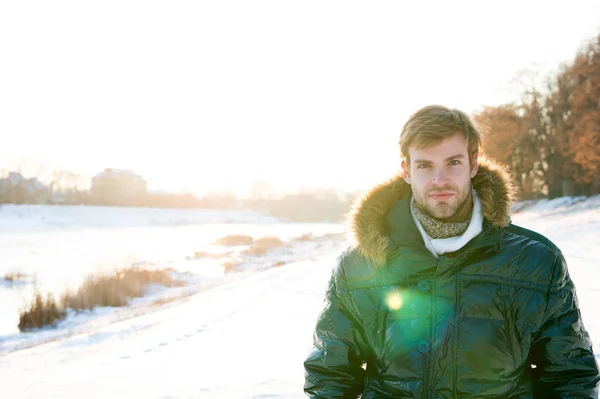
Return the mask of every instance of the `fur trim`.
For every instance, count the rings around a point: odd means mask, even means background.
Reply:
[[[390,238],[385,225],[386,216],[391,210],[397,201],[412,193],[410,185],[405,182],[401,172],[395,176],[382,183],[378,184],[356,202],[348,217],[348,223],[354,244],[362,255],[367,257],[377,264],[384,264],[387,259],[386,248],[388,247]],[[506,166],[484,157],[480,157],[478,173],[472,180],[473,186],[477,192],[482,204],[483,215],[494,225],[501,228],[508,226],[510,207],[516,196],[516,190]]]

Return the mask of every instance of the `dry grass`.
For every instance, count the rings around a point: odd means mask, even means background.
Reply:
[[[228,273],[236,271],[236,268],[244,262],[240,259],[232,259],[232,260],[222,263],[222,267],[223,267],[225,273]]]
[[[284,242],[280,239],[276,237],[268,237],[263,237],[254,241],[254,245],[243,252],[244,255],[256,256],[260,256],[265,254],[276,248],[284,246]]]
[[[304,242],[313,240],[316,238],[310,233],[306,233],[308,234],[303,234],[303,235],[294,239],[296,241]]]
[[[187,258],[190,259],[199,259],[204,258],[215,259],[219,259],[223,257],[227,256],[232,252],[222,253],[214,253],[202,251],[196,251],[193,256]]]
[[[65,317],[66,311],[58,305],[51,294],[49,294],[45,301],[39,292],[36,292],[32,306],[27,310],[21,313],[18,327],[20,331],[24,331],[48,325],[53,325]]]
[[[127,305],[129,299],[143,296],[148,284],[159,284],[171,287],[185,284],[171,278],[167,270],[154,270],[142,269],[133,267],[115,271],[112,275],[89,276],[77,291],[65,293],[59,305],[51,295],[44,301],[40,294],[36,293],[32,306],[20,314],[19,330],[23,331],[52,324],[64,317],[66,313],[65,309],[70,308],[76,310],[92,309],[96,306],[107,306],[118,307]]]
[[[4,276],[4,280],[7,281],[11,282],[20,281],[25,279],[29,277],[28,276],[22,273],[18,272],[9,272]]]
[[[174,281],[165,270],[153,270],[133,268],[129,268],[116,271],[113,275],[101,275],[88,277],[80,288],[74,293],[68,293],[62,298],[62,302],[65,308],[71,308],[76,310],[91,309],[95,306],[109,306],[116,307],[125,306],[130,298],[140,297],[143,296],[147,285],[152,284],[159,284],[171,287],[183,285],[183,283]]]
[[[215,241],[215,244],[219,245],[228,246],[237,246],[250,245],[255,241],[251,236],[243,235],[229,235],[220,238]]]

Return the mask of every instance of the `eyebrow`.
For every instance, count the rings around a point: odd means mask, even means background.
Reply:
[[[445,161],[449,161],[454,159],[458,159],[465,158],[465,155],[463,154],[456,154],[445,159]],[[431,163],[431,161],[422,159],[415,159],[414,163]]]

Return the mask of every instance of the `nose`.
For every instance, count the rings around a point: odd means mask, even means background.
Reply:
[[[432,178],[432,183],[435,185],[440,185],[440,186],[444,185],[448,183],[448,177],[444,169],[443,168],[439,168],[434,172],[434,176]]]

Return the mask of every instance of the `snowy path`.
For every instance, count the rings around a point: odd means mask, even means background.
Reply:
[[[303,370],[302,363],[311,343],[311,335],[333,262],[343,247],[314,261],[294,264],[260,273],[245,279],[197,295],[179,305],[102,328],[92,333],[12,353],[0,360],[0,374],[3,387],[2,397],[35,398],[60,397],[117,398],[189,398],[193,397],[222,398],[256,398],[279,397],[302,398]]]

